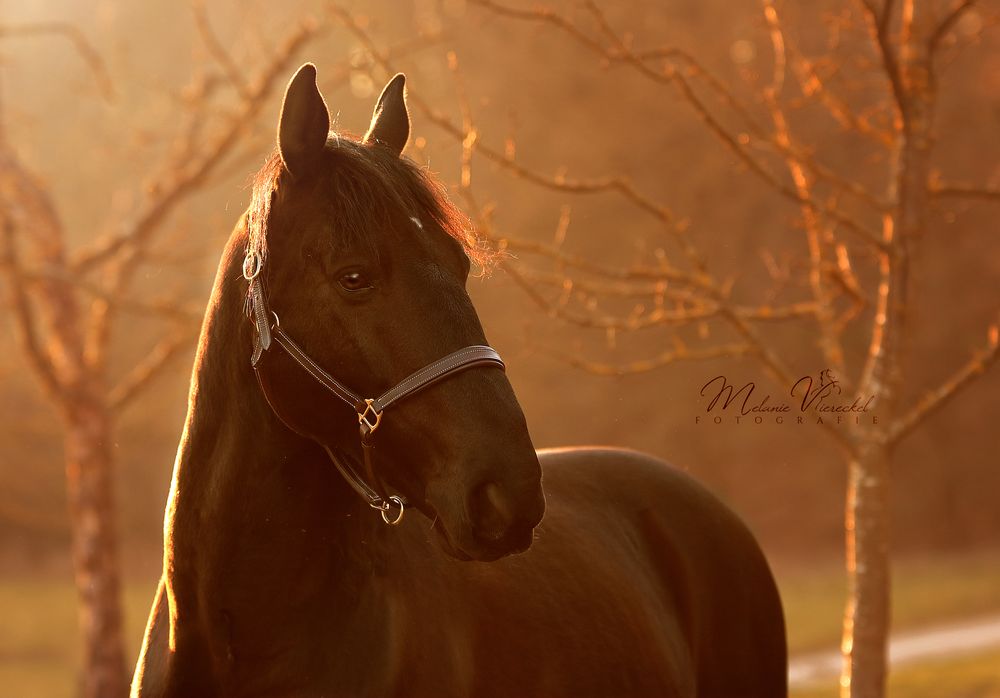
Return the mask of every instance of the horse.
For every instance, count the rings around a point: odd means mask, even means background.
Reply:
[[[700,483],[658,459],[634,451],[593,447],[536,451],[501,358],[490,347],[465,287],[471,264],[489,253],[433,176],[401,154],[411,131],[401,74],[385,85],[364,138],[333,132],[312,64],[303,65],[289,82],[281,108],[276,149],[254,180],[251,198],[223,253],[203,324],[192,375],[188,411],[165,508],[164,564],[130,689],[134,698],[399,696],[404,697],[573,697],[774,698],[787,695],[786,643],[781,602],[767,561],[747,526]]]

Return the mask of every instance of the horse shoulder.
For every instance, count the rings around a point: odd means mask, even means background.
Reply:
[[[701,586],[707,583],[730,584],[736,572],[741,580],[754,584],[770,593],[773,583],[769,567],[755,538],[741,518],[706,487],[686,473],[653,456],[629,450],[609,448],[575,448],[539,451],[545,487],[552,512],[565,519],[598,519],[619,531],[626,529],[645,543],[654,562],[672,566],[676,582],[680,576],[691,578],[691,583]]]
[[[609,504],[616,517],[630,511],[662,510],[668,503],[675,511],[679,505],[693,515],[699,517],[712,510],[728,510],[710,491],[685,472],[651,455],[628,449],[605,447],[573,447],[539,450],[538,455],[543,469],[544,487],[551,497],[577,501],[599,509]]]
[[[746,686],[757,686],[763,695],[785,695],[786,635],[779,595],[771,570],[757,541],[744,521],[712,492],[687,473],[645,453],[613,448],[571,448],[539,451],[550,512],[560,519],[555,527],[586,526],[616,539],[621,549],[629,549],[632,543],[660,588],[697,660],[698,686],[705,695],[741,695]],[[730,669],[720,676],[717,667],[726,666]]]

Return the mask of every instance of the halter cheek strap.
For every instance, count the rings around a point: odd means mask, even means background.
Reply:
[[[250,313],[255,327],[254,346],[251,361],[260,381],[258,365],[263,353],[276,343],[317,382],[354,410],[357,416],[367,482],[349,463],[347,455],[323,445],[327,454],[347,483],[374,508],[380,511],[384,522],[394,525],[402,520],[406,502],[401,495],[387,495],[374,466],[374,434],[381,424],[384,411],[392,405],[414,395],[422,390],[459,372],[473,367],[492,367],[504,369],[505,365],[497,352],[489,346],[475,345],[460,349],[412,373],[377,398],[364,398],[350,389],[322,368],[281,328],[278,316],[268,307],[260,278],[263,263],[257,252],[248,252],[243,265],[244,276],[249,282]],[[391,514],[393,509],[398,509],[398,514]]]
[[[243,276],[249,283],[249,309],[256,330],[254,338],[254,346],[250,364],[256,369],[263,352],[269,349],[271,342],[270,319],[260,277],[263,266],[263,261],[259,253],[253,252],[247,254],[243,263]]]

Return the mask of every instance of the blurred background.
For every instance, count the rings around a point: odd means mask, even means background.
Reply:
[[[104,345],[102,385],[119,392],[110,433],[128,662],[134,660],[160,569],[163,509],[184,414],[195,337],[221,249],[249,198],[248,178],[270,153],[283,84],[302,60],[314,61],[338,130],[363,133],[389,69],[407,72],[413,130],[407,153],[439,175],[483,235],[510,252],[505,264],[469,284],[491,342],[503,356],[538,447],[601,442],[649,451],[696,475],[748,520],[777,571],[786,605],[793,657],[837,649],[845,591],[843,566],[845,465],[832,431],[811,424],[710,421],[699,389],[717,374],[778,397],[789,390],[752,356],[702,353],[698,347],[732,345],[733,332],[696,312],[700,305],[642,276],[651,267],[695,273],[683,245],[693,243],[721,294],[762,315],[785,308],[789,316],[754,325],[796,379],[828,368],[817,323],[797,307],[810,293],[809,215],[784,193],[795,181],[752,124],[773,125],[774,19],[756,2],[622,0],[602,3],[600,16],[574,2],[551,2],[555,15],[538,15],[530,4],[424,0],[329,4],[305,1],[176,3],[111,0],[8,0],[0,4],[0,111],[7,172],[28,173],[71,259],[77,315],[92,321],[101,302],[121,312]],[[976,191],[931,198],[912,274],[900,401],[914,405],[984,346],[1000,297],[996,190],[1000,185],[1000,5],[983,1],[949,26],[938,73],[932,180]],[[14,276],[4,278],[0,366],[0,694],[22,697],[76,695],[81,660],[67,495],[66,408],[44,390],[20,342]],[[1000,370],[981,374],[901,440],[893,459],[891,511],[895,630],[906,633],[1000,615],[1000,440],[996,426]],[[799,152],[825,163],[837,177],[814,172],[817,202],[877,231],[881,214],[842,179],[881,198],[886,192],[887,87],[856,2],[765,3],[783,22],[786,73],[779,87]],[[939,695],[942,682],[970,687],[948,695],[1000,696],[1000,644],[902,665],[892,678],[893,695]],[[836,232],[853,264],[837,283],[862,291],[844,294],[843,371],[856,376],[869,348],[877,261],[841,224]],[[120,285],[102,271],[82,272],[116,237],[135,230],[152,209],[157,224]],[[694,98],[627,65],[632,48],[674,47]],[[36,240],[18,243],[23,266],[18,284],[44,294],[59,267]],[[602,38],[601,16],[624,38],[616,57],[594,53],[574,32]],[[835,675],[796,686],[797,695],[835,695]],[[60,324],[43,297],[28,308],[46,328]],[[777,187],[739,153],[770,163]],[[4,175],[5,197],[25,197],[23,185]],[[731,131],[739,152],[718,134]]]

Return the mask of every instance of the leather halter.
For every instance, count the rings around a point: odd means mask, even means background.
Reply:
[[[265,298],[260,277],[264,262],[258,252],[248,251],[243,264],[243,274],[249,283],[249,309],[255,328],[254,347],[251,362],[260,382],[258,365],[263,353],[271,347],[272,340],[317,382],[355,411],[358,418],[365,472],[370,484],[352,467],[346,454],[322,445],[346,482],[374,508],[378,510],[386,524],[395,525],[402,520],[406,504],[405,498],[397,494],[387,495],[383,484],[373,466],[374,434],[382,422],[384,411],[392,405],[460,371],[477,366],[505,369],[505,365],[496,351],[489,346],[475,345],[460,349],[416,371],[376,398],[364,398],[347,387],[317,364],[281,327],[278,315],[270,309]],[[398,507],[398,514],[390,518],[390,510]]]

